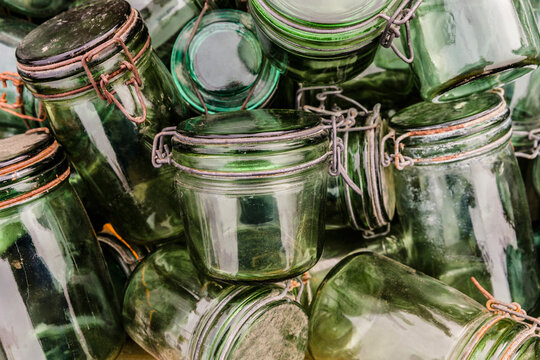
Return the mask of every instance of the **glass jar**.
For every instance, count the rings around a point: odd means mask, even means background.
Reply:
[[[226,280],[247,281],[278,280],[290,278],[303,273],[315,264],[320,255],[324,228],[324,206],[326,199],[329,153],[329,136],[318,115],[290,110],[254,110],[216,114],[189,119],[159,135],[154,142],[156,167],[166,162],[177,167],[176,186],[184,218],[187,240],[194,263],[213,277]],[[169,159],[163,159],[156,147],[164,139],[159,136],[172,136],[172,153]]]
[[[146,258],[133,274],[124,296],[123,317],[126,330],[133,340],[157,359],[236,360],[280,359],[287,360],[304,359],[307,343],[307,316],[299,304],[287,294],[287,290],[274,285],[264,285],[256,287],[236,286],[217,282],[199,274],[189,259],[188,252],[179,245],[173,244],[161,248]]]
[[[19,14],[35,18],[47,18],[55,15],[68,8],[69,5],[72,0],[0,0],[0,5],[10,9]]]
[[[0,53],[3,55],[0,59],[0,82],[2,82],[0,93],[5,95],[5,102],[0,102],[0,138],[5,138],[17,134],[24,133],[30,126],[35,127],[37,123],[33,123],[30,119],[39,117],[39,106],[33,96],[24,87],[20,78],[16,73],[17,69],[15,54],[15,50],[20,41],[31,31],[37,26],[27,21],[22,20],[15,18],[0,18]],[[29,115],[25,120],[18,114]]]
[[[177,236],[183,229],[181,218],[172,195],[173,169],[154,169],[150,160],[153,137],[159,129],[178,122],[185,116],[185,109],[168,71],[151,49],[147,30],[137,11],[123,0],[106,0],[93,2],[69,10],[42,24],[23,39],[16,52],[19,71],[28,89],[43,102],[56,136],[65,148],[74,166],[92,193],[94,201],[102,207],[105,216],[121,236],[137,243],[149,243]],[[100,22],[86,21],[98,17]]]
[[[171,62],[171,70],[177,87],[190,108],[199,113],[212,113],[264,107],[269,101],[276,90],[279,78],[279,71],[265,58],[256,35],[252,17],[247,13],[235,10],[213,10],[199,20],[195,19],[183,28],[174,45]],[[199,24],[194,35],[193,30]]]
[[[474,276],[500,299],[508,302],[512,299],[521,303],[526,310],[532,310],[540,295],[540,287],[530,218],[524,186],[510,141],[511,123],[507,106],[499,93],[489,92],[445,104],[419,103],[401,111],[391,119],[389,136],[394,136],[393,144],[388,143],[391,155],[386,154],[385,162],[392,158],[397,211],[407,239],[406,246],[411,266],[452,286],[476,299],[482,298],[470,281],[470,277]]]
[[[500,0],[496,2],[489,0],[464,1],[454,0],[424,0],[415,13],[415,17],[410,22],[410,35],[414,59],[411,64],[423,99],[434,101],[448,101],[505,84],[536,68],[539,62],[540,37],[529,0]],[[407,37],[403,37],[404,45]]]
[[[3,359],[114,359],[120,350],[124,336],[110,278],[94,233],[83,207],[67,179],[70,171],[65,154],[46,128],[41,128],[0,140],[0,267],[0,306],[5,310],[0,318],[0,354]]]
[[[287,76],[293,77],[307,85],[340,83],[351,79],[366,69],[373,60],[387,22],[380,15],[385,13],[391,16],[402,3],[398,0],[372,0],[360,5],[354,0],[348,0],[337,3],[323,0],[304,0],[292,2],[285,0],[249,0],[249,8],[256,24],[259,37],[265,52]]]
[[[497,359],[531,360],[540,358],[540,339],[530,324],[504,312],[489,311],[471,298],[440,282],[383,256],[367,252],[360,252],[347,257],[332,270],[319,290],[312,306],[309,336],[309,351],[313,360],[329,359],[368,360],[391,359],[445,359],[454,360],[463,359],[474,360]],[[494,301],[495,306],[500,306],[500,302]]]

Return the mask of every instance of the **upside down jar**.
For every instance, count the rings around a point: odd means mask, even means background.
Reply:
[[[19,72],[27,88],[42,101],[47,111],[55,135],[65,148],[72,163],[88,187],[98,205],[102,207],[106,218],[121,236],[138,243],[147,243],[174,237],[183,231],[180,216],[172,198],[172,169],[155,169],[151,162],[151,146],[154,135],[161,128],[175,124],[185,115],[182,101],[166,68],[152,51],[147,30],[138,12],[123,0],[106,0],[93,2],[69,10],[42,24],[23,39],[16,52]]]
[[[161,151],[157,151],[154,159],[157,167],[167,163],[177,168],[176,187],[184,217],[187,241],[194,263],[213,277],[225,280],[250,281],[265,281],[285,279],[300,275],[315,264],[321,253],[324,228],[324,211],[329,163],[329,136],[318,115],[292,110],[254,110],[215,114],[189,119],[159,134],[155,139],[154,148],[158,149],[163,136],[172,137],[172,153],[168,157]]]
[[[41,128],[0,140],[0,251],[0,306],[6,310],[0,318],[0,358],[5,359],[114,359],[120,350],[124,337],[119,311],[108,272],[94,232],[82,204],[68,181],[70,170],[66,157],[62,149],[46,128]]]
[[[534,308],[540,294],[538,268],[526,193],[511,143],[511,122],[507,106],[499,93],[488,92],[457,101],[439,104],[425,102],[414,105],[396,114],[388,123],[391,130],[386,137],[390,154],[384,157],[394,174],[397,212],[405,234],[405,245],[411,266],[452,286],[474,298],[482,298],[469,280],[473,275],[502,301],[518,301],[528,311]]]

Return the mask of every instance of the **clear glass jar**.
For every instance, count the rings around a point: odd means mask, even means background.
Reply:
[[[152,139],[158,130],[179,122],[185,116],[185,109],[170,74],[151,49],[147,30],[137,11],[123,0],[94,1],[69,10],[42,24],[24,38],[17,49],[18,69],[28,89],[44,103],[55,135],[65,148],[74,166],[91,191],[94,201],[101,207],[106,218],[123,237],[137,243],[149,243],[177,236],[183,229],[180,213],[172,196],[173,169],[155,169],[151,162]],[[100,18],[99,24],[87,19]]]
[[[490,89],[507,83],[536,68],[539,63],[540,35],[528,0],[478,0],[465,2],[457,0],[424,0],[415,13],[415,17],[410,22],[410,33],[414,59],[411,65],[423,98],[432,101],[447,101]],[[405,45],[406,37],[402,37]]]
[[[35,18],[46,18],[51,17],[68,8],[69,5],[72,0],[0,0],[0,5],[10,9],[19,14]]]
[[[172,52],[171,71],[177,87],[190,108],[199,113],[212,113],[245,109],[247,110],[263,107],[269,102],[277,87],[280,72],[265,58],[258,40],[252,18],[248,13],[235,10],[215,10],[209,12],[201,19],[196,32],[192,38],[193,29],[199,19],[195,19],[183,28],[177,39]],[[199,95],[204,102],[202,105]]]
[[[193,266],[186,250],[179,245],[173,244],[161,248],[146,258],[134,273],[128,285],[124,299],[123,316],[126,330],[133,340],[157,359],[230,360],[254,360],[265,359],[302,360],[306,351],[308,318],[303,309],[284,289],[274,285],[264,285],[256,287],[238,286],[221,283],[202,276]]]
[[[532,329],[532,325],[509,316],[490,312],[475,301],[449,286],[383,256],[367,252],[360,252],[346,258],[334,268],[321,286],[313,303],[310,320],[309,351],[313,360],[332,359],[365,360],[396,359],[447,359],[452,360],[465,359],[474,360],[497,359],[531,360],[540,358],[540,339]]]
[[[169,160],[161,161],[177,166],[176,186],[184,218],[187,240],[194,263],[213,277],[226,280],[247,281],[280,280],[300,275],[316,263],[321,251],[324,226],[324,206],[326,199],[329,153],[329,136],[318,115],[290,110],[254,110],[223,113],[193,118],[179,124],[168,133],[172,138],[172,154]],[[155,144],[161,140],[156,136]]]
[[[120,320],[118,304],[115,299],[110,278],[93,230],[81,203],[68,181],[69,167],[64,153],[47,129],[42,128],[9,138],[0,140],[0,268],[0,306],[5,310],[0,318],[0,354],[3,359],[115,359],[125,338]]]
[[[452,286],[478,300],[483,299],[469,279],[473,275],[502,301],[518,301],[527,310],[533,309],[540,295],[540,286],[530,218],[525,190],[511,143],[511,122],[507,106],[499,93],[490,92],[473,96],[464,100],[439,104],[425,102],[414,105],[396,114],[388,124],[394,133],[394,143],[387,144],[392,157],[397,211],[407,239],[406,246],[411,266]]]
[[[398,0],[374,0],[366,1],[360,6],[356,0],[348,0],[337,3],[323,0],[304,0],[292,2],[285,0],[249,0],[249,8],[255,22],[264,51],[285,74],[302,82],[306,85],[340,83],[351,79],[366,69],[372,61],[387,23],[379,14],[384,13],[392,15],[402,3]]]
[[[2,86],[0,90],[0,94],[5,93],[5,103],[0,103],[0,138],[5,138],[17,134],[24,133],[28,128],[22,118],[16,115],[17,113],[26,114],[37,118],[39,107],[33,96],[23,87],[20,79],[17,74],[17,70],[15,54],[15,50],[20,41],[31,31],[37,26],[27,21],[22,20],[15,18],[0,18],[0,52],[2,56],[0,59],[0,80],[6,81],[6,86]],[[28,121],[28,125],[36,125],[37,123],[32,124]]]

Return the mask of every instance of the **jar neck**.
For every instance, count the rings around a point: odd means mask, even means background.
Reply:
[[[241,337],[247,336],[253,322],[277,305],[291,301],[288,297],[286,290],[276,287],[265,287],[259,288],[243,286],[230,288],[221,295],[215,305],[205,313],[199,322],[190,345],[190,358],[196,360],[222,360],[229,359],[233,350]]]
[[[477,359],[485,359],[490,358],[504,360],[519,359],[523,351],[524,347],[529,346],[531,342],[540,343],[540,338],[535,330],[528,324],[514,320],[509,316],[487,314],[478,318],[470,324],[466,331],[466,335],[462,337],[449,359],[456,360],[466,359],[470,360]]]

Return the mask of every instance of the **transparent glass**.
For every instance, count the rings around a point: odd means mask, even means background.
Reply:
[[[536,68],[539,62],[540,38],[530,3],[526,0],[477,0],[464,2],[457,0],[425,0],[418,9],[415,18],[410,22],[412,48],[415,56],[412,66],[422,97],[427,100],[446,101],[476,93],[505,84]]]
[[[143,113],[140,97],[146,106],[146,119],[138,124],[132,121],[114,104],[102,99],[90,85],[90,81],[80,62],[76,62],[71,66],[80,67],[66,74],[59,70],[40,71],[34,70],[21,71],[26,86],[37,94],[57,95],[42,100],[50,119],[51,126],[58,140],[64,147],[73,165],[92,194],[92,200],[102,209],[106,221],[111,223],[122,237],[141,244],[165,240],[179,235],[184,227],[174,197],[173,170],[169,168],[157,169],[153,167],[151,160],[152,143],[154,135],[164,127],[175,125],[186,115],[186,111],[169,72],[151,49],[142,52],[148,36],[140,17],[128,31],[132,35],[126,46],[131,55],[141,54],[135,63],[141,81],[140,96],[133,85],[125,84],[135,76],[131,71],[125,71],[110,80],[107,88],[130,115],[139,116]],[[42,24],[23,41],[17,50],[19,65],[31,63],[44,56],[51,61],[74,56],[75,49],[89,47],[123,24],[131,9],[125,1],[98,1],[74,8]],[[120,68],[126,57],[120,47],[113,46],[104,51],[116,51],[105,59],[101,59],[102,54],[95,55],[88,70],[97,78],[100,73],[111,73]],[[98,25],[92,22],[79,26],[78,20],[104,12],[108,13]],[[88,90],[69,96],[64,94],[85,85],[89,86]],[[50,37],[50,32],[61,33],[58,41]],[[43,54],[34,50],[43,46],[48,50]]]
[[[132,276],[124,298],[123,314],[126,331],[141,347],[158,359],[189,359],[212,360],[216,359],[239,360],[258,360],[263,358],[282,360],[303,360],[307,344],[307,317],[301,306],[284,293],[283,289],[274,285],[253,287],[228,285],[205,277],[196,271],[186,250],[179,245],[173,244],[161,248],[145,259]]]
[[[213,142],[228,138],[242,139],[243,143],[217,145],[212,143],[196,145],[173,140],[173,158],[177,163],[203,171],[197,174],[179,170],[176,177],[176,185],[184,218],[187,239],[191,255],[197,265],[216,278],[239,281],[261,281],[286,279],[303,273],[315,264],[320,255],[324,226],[324,211],[328,172],[328,161],[324,157],[329,149],[328,134],[317,129],[321,118],[312,114],[287,110],[257,110],[251,111],[222,113],[188,120],[178,126],[177,131],[194,139],[209,139]],[[268,176],[251,176],[251,172],[286,169],[302,166],[314,161],[314,165]],[[297,131],[310,131],[315,128],[314,135],[285,140],[279,137]],[[205,171],[217,171],[235,173],[244,177],[206,176]],[[268,141],[249,143],[253,137],[266,137]]]
[[[38,18],[47,18],[55,15],[68,8],[69,5],[72,0],[0,0],[0,4],[22,15]]]
[[[537,257],[534,247],[530,216],[523,180],[510,142],[510,123],[508,110],[498,95],[488,93],[470,99],[439,105],[425,102],[411,107],[396,115],[389,125],[396,130],[396,137],[418,130],[422,135],[405,137],[400,146],[402,155],[413,159],[416,163],[399,170],[393,167],[397,211],[407,239],[406,246],[411,266],[452,286],[479,301],[484,299],[469,280],[474,275],[494,296],[503,301],[517,301],[528,311],[537,312],[536,304],[540,294]],[[440,123],[427,125],[427,121]]]
[[[297,1],[293,3],[281,0],[249,0],[249,7],[256,24],[259,37],[265,52],[284,74],[309,85],[339,83],[350,80],[367,68],[372,61],[379,46],[380,37],[384,29],[385,23],[382,19],[373,19],[377,14],[384,13],[391,15],[399,5],[398,0],[375,0],[367,1],[360,6],[357,2],[348,0],[337,3],[325,1]],[[360,26],[360,24],[370,19],[374,20]]]
[[[5,310],[0,318],[0,354],[3,359],[114,359],[122,347],[124,336],[110,278],[94,233],[83,207],[70,184],[66,180],[51,191],[20,204],[0,210],[0,301],[0,306]],[[33,184],[34,178],[27,180],[29,186]],[[49,182],[57,177],[50,173]]]
[[[279,80],[279,73],[265,57],[257,38],[251,16],[245,12],[234,10],[214,10],[203,17],[195,34],[191,40],[193,29],[197,20],[195,19],[183,28],[174,45],[171,62],[171,69],[176,86],[187,104],[198,113],[205,113],[204,108],[196,92],[201,96],[209,113],[240,110],[248,96],[250,97],[245,107],[248,110],[261,107],[268,103],[275,91]]]
[[[313,360],[332,359],[365,360],[396,359],[444,359],[455,360],[464,358],[466,345],[475,342],[474,337],[481,328],[497,316],[490,313],[477,302],[449,286],[385,257],[367,252],[360,252],[347,257],[332,270],[317,292],[311,311],[309,338],[309,352]],[[490,328],[477,341],[467,359],[475,360],[498,359],[529,326],[507,317]],[[518,349],[512,359],[529,360],[537,359],[540,355],[540,339],[531,335]]]

